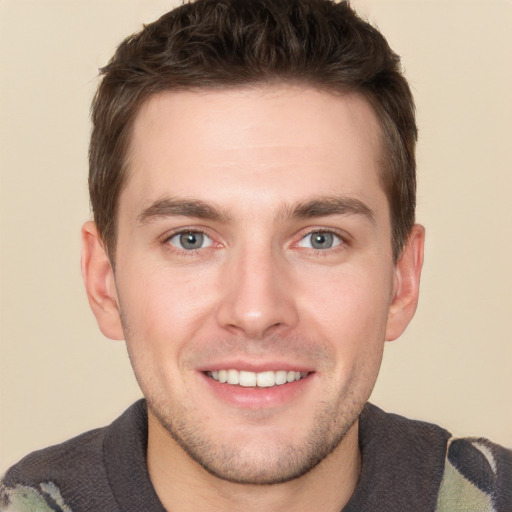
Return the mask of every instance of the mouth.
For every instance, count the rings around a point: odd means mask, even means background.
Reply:
[[[283,385],[304,379],[309,375],[309,372],[289,371],[283,370],[256,372],[232,369],[221,369],[223,370],[208,371],[204,372],[208,377],[220,383],[235,386],[269,388]]]

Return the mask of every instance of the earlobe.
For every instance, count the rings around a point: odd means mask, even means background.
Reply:
[[[119,340],[124,338],[118,303],[113,270],[94,222],[90,221],[84,224],[81,234],[82,238],[82,248],[81,265],[82,273],[90,306],[95,316],[102,333],[109,338]]]
[[[392,341],[399,337],[405,330],[415,313],[418,301],[420,279],[423,262],[425,231],[424,227],[420,225],[415,225],[412,229],[408,240],[398,261],[395,266],[394,273],[394,286],[392,299],[389,311],[386,333],[386,341]]]

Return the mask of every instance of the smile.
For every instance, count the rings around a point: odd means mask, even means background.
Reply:
[[[214,380],[231,385],[236,385],[244,387],[270,387],[282,385],[303,379],[308,375],[308,372],[288,371],[284,370],[259,372],[241,371],[233,369],[227,370],[209,371],[205,373]]]

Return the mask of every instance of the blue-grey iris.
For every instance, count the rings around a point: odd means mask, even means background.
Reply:
[[[193,250],[198,249],[202,247],[204,242],[204,234],[197,232],[188,232],[180,235],[179,240],[182,247],[187,250]]]
[[[334,236],[332,233],[324,232],[316,232],[311,234],[311,246],[315,249],[328,249],[334,246]]]

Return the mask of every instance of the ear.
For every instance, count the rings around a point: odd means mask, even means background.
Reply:
[[[121,341],[124,337],[119,309],[113,269],[105,250],[97,229],[95,223],[91,221],[84,224],[81,231],[82,243],[81,269],[90,306],[96,318],[99,327],[102,333],[109,338]]]
[[[418,301],[420,279],[423,262],[425,234],[425,230],[423,226],[419,225],[414,225],[410,235],[399,259],[395,266],[394,273],[394,283],[392,300],[389,311],[386,333],[386,341],[393,341],[402,334],[413,317],[415,313]]]

